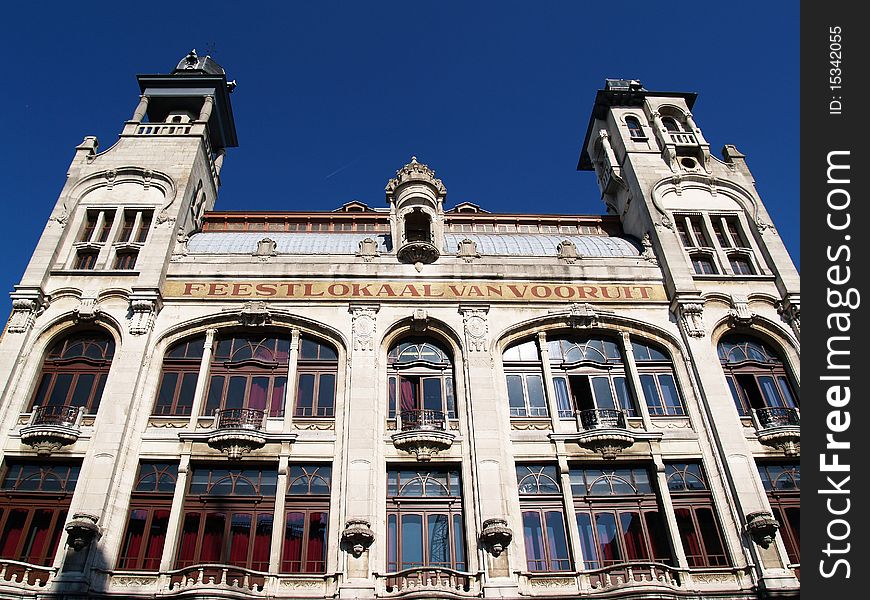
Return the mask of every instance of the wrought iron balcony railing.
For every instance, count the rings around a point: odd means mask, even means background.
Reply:
[[[625,412],[621,410],[611,409],[588,409],[579,411],[576,414],[579,424],[583,430],[606,429],[628,429]]]
[[[800,427],[800,416],[798,410],[794,408],[778,407],[768,407],[755,410],[760,427],[764,429],[775,427],[793,426]]]
[[[35,406],[32,411],[29,425],[48,425],[77,427],[84,412],[84,407],[70,406],[44,405],[46,406]]]
[[[264,430],[265,411],[256,409],[242,408],[234,408],[230,409],[220,409],[215,411],[215,429],[241,429],[259,431]]]
[[[402,431],[408,431],[424,429],[429,430],[446,430],[446,420],[444,412],[430,409],[413,409],[399,412],[399,429]]]

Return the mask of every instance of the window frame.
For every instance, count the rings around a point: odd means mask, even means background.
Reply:
[[[137,479],[133,486],[126,524],[122,538],[117,560],[117,568],[121,570],[140,571],[158,571],[168,537],[173,497],[177,481],[178,463],[171,462],[161,463],[150,461],[143,461],[139,466]],[[133,533],[133,518],[137,511],[144,511],[145,515],[137,551],[134,556],[127,556]],[[147,556],[150,549],[155,548],[152,544],[155,534],[159,537],[162,532],[162,539],[156,556]],[[172,481],[172,491],[160,489],[165,475]],[[160,530],[155,531],[155,522],[160,518],[159,513],[165,513],[165,522]],[[148,485],[142,481],[152,475],[156,475],[153,488],[148,490]],[[149,466],[150,470],[143,472]]]
[[[307,574],[326,573],[327,562],[329,554],[329,530],[332,466],[325,464],[293,464],[288,467],[287,487],[285,493],[285,504],[282,523],[280,564],[279,573],[303,573]],[[301,536],[298,568],[293,568],[293,559],[289,558],[288,534],[291,514],[302,514],[303,531]],[[314,521],[314,514],[322,514],[323,535],[321,542],[321,557],[314,561],[309,554],[312,550],[312,529]],[[304,493],[293,492],[294,482],[302,479],[308,479],[308,490]],[[326,492],[314,491],[312,482],[318,477],[327,487]]]
[[[729,567],[733,564],[709,485],[705,470],[699,462],[665,463],[665,474],[681,541],[689,569],[705,569]],[[713,530],[705,529],[699,517],[700,511],[709,511]],[[682,490],[672,485],[678,472],[684,482]],[[687,522],[681,513],[687,513],[691,527],[691,531],[685,531],[679,524]],[[718,542],[721,553],[712,552],[707,546],[714,541]],[[700,554],[689,552],[693,535]],[[691,490],[686,473],[694,477]],[[715,540],[711,539],[708,534],[715,534]]]
[[[519,500],[525,547],[526,571],[534,573],[557,572],[571,572],[573,568],[572,550],[562,492],[561,478],[557,465],[542,463],[516,463],[516,469]],[[540,552],[540,556],[533,556],[529,553],[534,552],[526,538],[530,538],[534,534],[527,531],[529,524],[528,517],[536,516],[538,528],[534,533],[540,533],[535,549]],[[561,517],[562,539],[550,539],[550,531],[555,532],[547,517],[556,514]],[[554,555],[560,549],[564,549],[564,556]]]
[[[411,336],[394,341],[391,345],[387,355],[387,418],[392,421],[400,417],[402,412],[436,410],[426,407],[425,380],[438,380],[440,387],[440,406],[438,410],[446,421],[458,421],[458,401],[456,391],[455,365],[448,347],[432,337]],[[435,352],[441,355],[442,359],[437,362],[425,360],[421,358],[404,362],[400,360],[401,355],[412,347],[417,346],[417,356],[421,356],[427,345]],[[404,402],[402,381],[408,381],[416,392],[413,399],[415,408],[403,407]]]

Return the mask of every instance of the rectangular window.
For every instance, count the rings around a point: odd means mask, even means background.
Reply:
[[[780,526],[778,532],[784,544],[790,564],[796,565],[800,563],[800,464],[778,464],[762,463],[757,465],[759,474],[774,516]]]
[[[522,512],[524,541],[528,570],[538,572],[571,570],[571,560],[568,548],[563,506],[561,499],[561,489],[560,476],[555,465],[528,464],[516,466],[519,498]]]
[[[11,462],[7,463],[0,487],[3,491],[0,501],[0,558],[9,559],[44,566],[50,565],[53,561],[61,539],[71,498],[78,478],[79,465],[68,463]]]
[[[730,564],[724,546],[721,531],[713,507],[712,499],[706,477],[700,465],[696,463],[674,463],[666,465],[665,471],[671,496],[680,537],[689,566],[693,568],[708,567],[724,567]]]
[[[117,253],[116,256],[114,266],[115,270],[134,270],[138,253],[134,252],[126,251]]]
[[[98,256],[98,252],[83,250],[77,253],[73,267],[74,269],[89,270],[95,269]]]

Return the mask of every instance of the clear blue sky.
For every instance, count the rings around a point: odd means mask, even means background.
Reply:
[[[728,142],[746,154],[762,197],[796,264],[799,260],[799,22],[797,2],[724,2],[657,5],[646,2],[441,2],[176,3],[138,2],[13,3],[5,7],[0,48],[4,69],[0,97],[4,126],[0,177],[6,210],[0,225],[0,313],[9,314],[8,292],[18,282],[61,188],[75,146],[87,135],[97,135],[103,149],[112,144],[138,101],[137,73],[167,73],[190,48],[210,52],[239,85],[232,96],[240,146],[227,153],[218,210],[328,210],[352,199],[383,207],[385,182],[412,154],[433,167],[448,187],[448,205],[470,200],[496,212],[605,213],[593,174],[575,170],[593,99],[606,77],[637,78],[650,90],[699,92],[693,115],[716,153]]]

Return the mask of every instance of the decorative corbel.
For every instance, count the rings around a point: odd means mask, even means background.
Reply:
[[[746,515],[746,530],[753,542],[765,549],[770,547],[776,537],[776,533],[779,528],[779,524],[770,512],[766,511],[758,511]]]
[[[364,518],[357,517],[347,519],[345,528],[341,534],[341,543],[343,548],[351,553],[354,557],[359,558],[363,553],[375,540],[375,532],[371,529],[369,520]]]
[[[40,290],[33,293],[14,292],[12,295],[12,312],[8,320],[7,329],[8,333],[25,333],[30,330],[39,316],[44,312],[49,302]]]
[[[507,525],[507,521],[502,518],[491,518],[484,521],[482,529],[479,537],[481,545],[496,558],[505,550],[512,540],[513,536],[513,532]]]
[[[703,316],[703,301],[699,299],[691,301],[680,302],[677,307],[677,311],[679,318],[681,327],[688,336],[699,338],[706,336],[705,326]]]
[[[732,296],[731,300],[732,306],[728,314],[731,327],[739,327],[737,326],[747,327],[751,326],[756,316],[749,308],[748,300],[744,297]]]
[[[797,336],[800,337],[800,298],[790,296],[778,303],[777,310],[784,320],[790,325]]]

